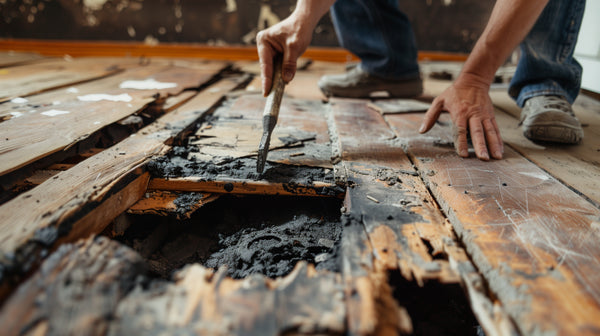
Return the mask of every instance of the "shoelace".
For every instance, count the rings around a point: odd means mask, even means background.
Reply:
[[[553,96],[548,96],[545,101],[544,108],[545,109],[553,109],[558,110],[565,113],[573,114],[572,110],[568,102],[567,102],[563,99],[559,97]]]

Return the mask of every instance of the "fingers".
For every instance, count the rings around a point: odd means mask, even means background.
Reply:
[[[466,125],[457,124],[453,124],[453,137],[455,149],[458,155],[464,158],[469,156],[468,152],[468,148],[467,135],[468,131]]]
[[[299,56],[296,52],[294,46],[290,45],[287,45],[284,54],[283,62],[282,67],[282,77],[285,83],[289,83],[294,77],[296,72],[297,66],[297,60]]]
[[[490,159],[489,154],[487,149],[486,136],[482,122],[478,119],[472,117],[469,121],[469,127],[471,138],[475,152],[478,158],[482,160],[487,161]]]
[[[419,129],[419,133],[425,133],[431,129],[439,117],[439,116],[442,111],[444,103],[443,99],[438,97],[433,102],[431,106],[425,114],[421,125]]]
[[[491,154],[494,159],[502,159],[503,153],[504,152],[503,143],[499,130],[498,126],[495,119],[487,119],[482,122],[483,126],[487,143],[488,144],[488,148]]]
[[[275,54],[275,51],[267,40],[266,34],[262,31],[257,34],[257,46],[259,58],[261,73],[262,90],[263,96],[267,96],[271,89],[272,84],[273,66],[273,58]]]

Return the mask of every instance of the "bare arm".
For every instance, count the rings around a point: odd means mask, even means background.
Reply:
[[[285,82],[291,81],[295,75],[297,60],[307,48],[311,41],[313,31],[319,20],[329,9],[336,0],[298,0],[295,9],[290,16],[277,24],[258,33],[257,38],[257,45],[261,68],[261,74],[263,95],[268,95],[272,84],[273,58],[278,53],[283,53],[283,59],[282,76]]]
[[[454,83],[438,97],[434,101],[431,107],[425,115],[420,132],[425,133],[432,127],[442,111],[446,111],[450,113],[454,128],[454,140],[457,153],[462,157],[468,157],[467,132],[470,132],[477,157],[483,160],[488,160],[490,151],[493,158],[502,159],[503,145],[499,130],[495,120],[493,107],[488,92],[496,71],[503,63],[514,49],[525,37],[533,26],[549,0],[497,0],[487,25],[466,62],[460,74]]]

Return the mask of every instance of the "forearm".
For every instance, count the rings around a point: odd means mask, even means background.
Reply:
[[[311,30],[315,27],[320,19],[329,9],[333,4],[336,0],[298,0],[295,8],[291,16],[295,16],[299,21],[297,22],[304,22],[308,25]]]
[[[549,0],[498,0],[495,5],[487,25],[466,62],[459,78],[467,76],[478,81],[483,85],[490,85],[493,81],[497,69],[503,64],[510,54],[525,37],[531,29]]]

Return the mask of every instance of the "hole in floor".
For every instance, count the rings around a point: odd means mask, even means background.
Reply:
[[[393,290],[393,294],[399,305],[406,309],[412,321],[413,329],[413,335],[428,336],[459,335],[486,336],[475,317],[471,309],[465,292],[459,284],[445,284],[434,281],[426,282],[422,288],[415,281],[407,281],[398,271],[389,273],[390,285]]]
[[[115,239],[133,248],[145,258],[152,273],[158,277],[169,278],[173,272],[190,263],[199,263],[207,267],[218,268],[226,264],[229,277],[240,279],[254,273],[260,273],[272,278],[288,275],[297,262],[303,260],[315,264],[316,268],[339,272],[339,261],[338,254],[342,228],[340,217],[341,200],[336,198],[321,198],[266,196],[242,196],[224,195],[219,199],[200,208],[187,220],[177,220],[171,217],[164,217],[152,215],[125,215],[118,220],[126,222],[127,229]]]

